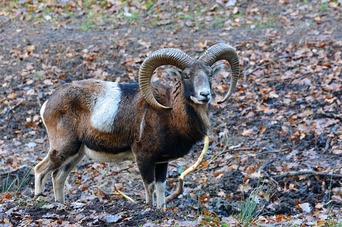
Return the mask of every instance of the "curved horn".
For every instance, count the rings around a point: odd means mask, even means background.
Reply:
[[[228,61],[231,67],[232,71],[231,84],[228,91],[222,100],[218,102],[220,104],[226,101],[232,94],[236,86],[238,79],[240,71],[239,59],[235,49],[231,46],[227,44],[221,43],[219,43],[207,49],[206,52],[198,59],[200,60],[210,65],[210,66],[214,64],[216,62],[220,60],[224,60]]]
[[[145,59],[140,68],[139,73],[139,86],[142,93],[146,101],[153,107],[157,109],[170,109],[172,108],[160,104],[155,98],[152,91],[152,87],[150,83],[154,70],[160,66],[165,65],[172,65],[177,67],[182,70],[183,70],[194,61],[192,58],[183,52],[177,49],[170,48],[166,48],[155,51],[149,56]]]

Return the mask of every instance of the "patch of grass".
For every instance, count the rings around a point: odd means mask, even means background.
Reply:
[[[147,11],[148,11],[153,7],[156,2],[157,1],[151,1],[149,2],[148,2],[145,4],[144,5]]]
[[[13,1],[9,1],[9,5],[7,5],[11,8],[15,7],[19,4],[19,0],[11,0]]]
[[[107,8],[107,0],[102,0],[100,3],[101,7],[105,8],[106,6]]]
[[[86,16],[85,14],[85,18],[84,18],[81,26],[81,30],[83,31],[87,31],[91,29],[94,29],[97,25],[97,23],[96,22],[101,20],[102,19],[102,15],[91,10]]]
[[[13,174],[9,173],[8,173],[6,177],[2,180],[1,193],[3,193],[11,191],[17,192],[21,190],[24,185],[27,184],[30,172],[30,169],[28,169],[23,176],[22,175],[21,177],[19,173],[13,176]]]
[[[125,16],[125,18],[131,21],[137,20],[140,16],[139,12],[134,12],[130,14],[132,15],[130,16]]]
[[[16,181],[16,178],[15,180],[11,180],[10,178],[10,174],[9,173],[5,179],[3,179],[2,184],[1,193],[4,193],[10,191],[12,187],[13,187]]]
[[[232,20],[234,20],[243,16],[243,14],[239,13],[235,13],[237,14],[231,14],[230,16]]]
[[[245,227],[250,225],[253,221],[255,221],[260,214],[260,213],[263,208],[264,204],[260,201],[259,196],[261,192],[263,196],[263,199],[269,200],[270,193],[272,194],[273,188],[269,186],[260,185],[252,191],[247,199],[242,201],[240,207],[240,213],[238,217],[240,221],[240,224]]]
[[[94,23],[90,21],[86,21],[82,23],[81,28],[82,31],[87,31],[94,27]]]
[[[41,79],[43,78],[43,75],[40,73],[36,72],[34,75],[36,78]]]
[[[215,18],[212,25],[214,28],[222,28],[224,26],[225,22],[225,20],[221,18],[215,17]]]
[[[244,226],[249,226],[249,225],[256,216],[257,212],[257,207],[259,202],[257,196],[252,193],[250,197],[246,200],[242,202],[240,209],[241,209],[240,217],[240,221],[243,227]]]
[[[43,9],[44,14],[48,14],[51,13],[52,10],[48,7],[47,7]]]
[[[342,227],[342,222],[336,223],[338,222],[331,220],[330,220],[326,221],[326,223],[327,227]]]
[[[182,16],[181,14],[179,18],[183,20],[193,20],[194,16],[193,18],[193,15],[189,14],[182,14]]]
[[[94,3],[96,3],[96,0],[84,0],[86,1],[82,1],[82,3],[83,7],[88,8],[89,7]]]
[[[262,29],[273,28],[277,27],[277,23],[275,19],[276,18],[267,17],[266,20],[263,21],[261,20],[256,23],[256,28],[258,29]]]
[[[49,204],[49,202],[44,200],[45,199],[39,199],[36,203],[35,205],[40,208],[41,208],[45,205]]]
[[[321,2],[319,6],[319,11],[325,12],[328,11],[329,7],[329,6],[327,2]]]
[[[217,217],[214,217],[207,215],[203,217],[201,221],[201,223],[205,226],[219,226],[218,219]]]
[[[35,17],[34,20],[36,22],[40,22],[44,21],[44,18],[42,17]]]

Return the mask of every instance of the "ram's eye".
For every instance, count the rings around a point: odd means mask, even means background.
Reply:
[[[189,79],[190,77],[190,75],[186,73],[184,73],[183,76],[184,79]]]

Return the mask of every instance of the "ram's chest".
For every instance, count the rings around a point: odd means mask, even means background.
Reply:
[[[195,143],[199,141],[192,138],[184,137],[180,136],[176,136],[174,137],[168,137],[168,140],[164,144],[160,146],[160,148],[158,156],[158,162],[164,162],[174,160],[182,157],[188,154]]]

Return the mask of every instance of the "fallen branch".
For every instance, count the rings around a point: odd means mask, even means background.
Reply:
[[[94,188],[96,188],[98,192],[97,192],[100,196],[105,198],[105,199],[109,200],[111,195],[118,195],[118,194],[122,196],[126,199],[133,203],[136,203],[136,201],[118,189],[114,186],[114,190],[112,191],[115,193],[108,193],[102,190],[100,187],[102,187],[104,184],[102,186],[96,187]]]
[[[24,169],[32,170],[31,169],[33,168],[30,168],[24,165],[21,166],[15,169],[9,170],[1,170],[0,168],[0,176],[3,175],[9,175],[15,173],[16,173],[23,170]]]
[[[209,144],[209,138],[207,135],[204,139],[204,146],[202,151],[196,162],[190,167],[183,172],[180,176],[178,181],[178,185],[176,191],[172,194],[166,198],[166,202],[168,202],[176,198],[183,193],[184,187],[184,180],[185,176],[196,169],[202,161],[208,150]]]
[[[337,132],[338,127],[339,129],[339,124],[337,124],[330,130],[330,134],[337,134],[335,135],[339,134]],[[324,150],[327,151],[329,149],[331,140],[331,137],[328,137],[326,142]]]
[[[20,100],[20,101],[16,103],[13,107],[10,108],[10,111],[14,111],[16,109],[22,104],[26,101],[23,99]]]
[[[335,174],[322,172],[318,172],[310,170],[306,170],[302,171],[290,171],[283,174],[272,176],[274,178],[281,178],[290,176],[307,175],[322,176],[334,178],[342,178],[342,174]]]
[[[322,116],[324,117],[336,119],[342,122],[342,116],[341,116],[337,114],[329,113],[324,112],[326,111],[320,110],[319,110],[317,114]]]
[[[243,71],[242,74],[245,82],[247,80],[246,78],[251,74],[260,69],[270,64],[275,63],[275,61],[268,61],[268,62],[256,65],[253,67],[251,67]]]
[[[212,157],[207,163],[207,164],[199,169],[197,170],[201,170],[207,167],[219,157],[223,154],[226,153],[231,152],[231,153],[235,152],[252,151],[257,151],[258,149],[254,147],[250,148],[233,148],[229,147],[228,149],[227,145],[222,151]]]
[[[137,202],[130,197],[125,194],[124,193],[117,189],[114,190],[125,198],[133,203],[135,203]]]

